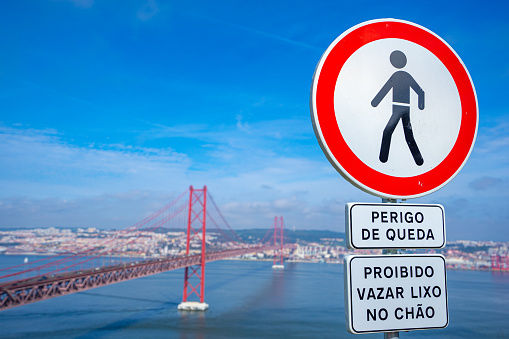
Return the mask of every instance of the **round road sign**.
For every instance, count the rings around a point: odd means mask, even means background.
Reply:
[[[324,53],[316,67],[311,90],[311,115],[316,136],[326,156],[341,175],[358,188],[376,196],[402,199],[419,197],[434,192],[450,181],[461,169],[470,155],[476,138],[478,122],[478,110],[476,94],[470,75],[460,58],[446,42],[430,30],[410,22],[393,19],[382,19],[362,23],[350,29],[337,38]]]

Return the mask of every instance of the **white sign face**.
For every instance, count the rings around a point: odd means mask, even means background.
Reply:
[[[401,199],[418,197],[434,192],[449,182],[461,169],[471,153],[477,133],[478,113],[476,93],[468,71],[455,51],[440,37],[426,28],[407,21],[392,19],[381,19],[362,23],[349,29],[337,38],[324,53],[315,70],[311,92],[310,108],[314,130],[321,147],[328,159],[343,177],[357,187],[369,193],[380,197]]]
[[[444,257],[440,255],[375,255],[371,256],[352,255],[345,257],[345,310],[348,332],[356,334],[375,332],[385,332],[445,328],[448,324],[448,310],[445,261]]]
[[[348,248],[357,249],[402,248],[443,248],[446,242],[445,235],[445,219],[443,206],[437,204],[375,203],[347,203],[345,211],[346,226],[345,230]]]
[[[458,91],[452,77],[446,68],[434,54],[418,44],[401,39],[381,39],[365,45],[350,56],[339,75],[336,83],[334,100],[337,123],[348,146],[359,158],[364,163],[373,169],[387,175],[399,177],[417,176],[427,172],[440,164],[452,150],[459,133],[461,122],[461,105]],[[393,99],[394,88],[387,92],[383,98],[373,106],[375,97],[391,77],[403,72],[409,75],[424,92],[424,106],[421,110],[418,106],[419,95],[411,88],[407,106],[408,112],[408,122],[395,122],[400,125],[389,126],[389,122],[398,114],[393,106],[398,104]],[[395,68],[389,61],[393,51],[403,51],[407,62],[402,70]],[[386,126],[393,128],[391,135],[383,136]],[[387,154],[383,154],[382,144],[387,140]],[[415,146],[415,155],[409,148],[408,142]],[[413,137],[409,139],[410,135],[406,127],[409,126]],[[386,155],[385,162],[379,159]]]

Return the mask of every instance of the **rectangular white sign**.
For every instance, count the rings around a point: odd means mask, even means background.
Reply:
[[[375,332],[385,332],[445,328],[448,324],[448,312],[445,259],[440,255],[424,255],[411,254],[407,255],[350,255],[345,257],[345,312],[348,332],[356,334]]]
[[[445,235],[445,219],[443,206],[436,204],[377,203],[347,203],[345,211],[346,226],[345,231],[348,248],[357,249],[367,249],[394,248],[398,249],[411,248],[443,248],[446,242]]]

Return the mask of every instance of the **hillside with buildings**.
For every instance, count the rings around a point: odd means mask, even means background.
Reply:
[[[151,257],[155,258],[186,254],[186,232],[180,229],[164,229],[156,231],[142,230],[126,235],[123,231],[92,228],[35,228],[33,229],[14,229],[0,231],[0,255],[51,255],[84,251],[95,246],[101,246],[105,248],[104,252],[110,256]],[[284,233],[284,244],[296,244],[293,249],[285,249],[286,260],[295,261],[335,263],[342,263],[345,255],[353,253],[364,254],[379,254],[382,250],[350,250],[345,247],[345,234],[338,232],[323,230],[289,230]],[[450,241],[444,249],[430,250],[406,250],[405,253],[442,253],[445,257],[448,268],[461,269],[492,270],[509,271],[508,243],[489,241]],[[237,230],[235,235],[222,232],[208,231],[206,237],[207,251],[233,248],[242,243],[254,244],[271,238],[270,231],[258,229]],[[238,259],[251,260],[272,260],[273,252],[248,254]],[[195,243],[191,243],[191,253],[198,253],[202,245],[197,238]]]

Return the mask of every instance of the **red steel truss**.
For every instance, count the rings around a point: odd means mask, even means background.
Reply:
[[[283,256],[284,258],[283,251],[284,246],[283,241],[283,219],[282,215],[279,219],[276,215],[274,222],[274,237],[273,235],[274,243],[274,248],[273,265],[276,265],[278,259],[277,252],[276,254],[278,247],[279,247],[279,261],[280,261],[279,265],[283,265]],[[279,246],[278,246],[277,242],[278,236],[278,232],[279,234]]]
[[[195,294],[201,303],[203,303],[204,299],[206,252],[206,216],[207,188],[205,185],[203,189],[194,189],[191,185],[190,190],[190,194],[187,232],[186,255],[189,255],[191,243],[197,237],[201,242],[201,258],[200,262],[191,266],[187,266],[185,270],[183,296],[183,302],[187,302],[190,295]]]
[[[94,288],[124,281],[130,280],[163,272],[190,266],[201,265],[203,261],[201,254],[173,258],[145,260],[138,263],[123,264],[85,270],[69,273],[64,273],[47,277],[45,276],[33,279],[11,282],[0,285],[0,310],[6,309],[56,297],[83,291]],[[261,252],[274,249],[274,246],[266,246],[256,245],[216,252],[206,253],[205,262],[209,262],[255,252]]]
[[[492,255],[491,256],[491,269],[495,271],[509,271],[509,256],[505,255],[494,254]]]

